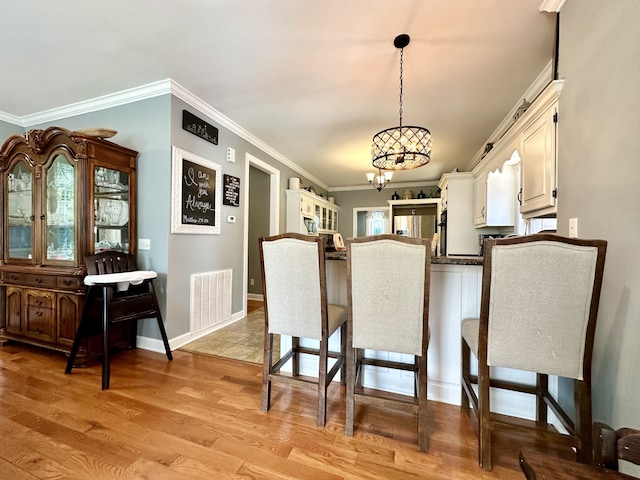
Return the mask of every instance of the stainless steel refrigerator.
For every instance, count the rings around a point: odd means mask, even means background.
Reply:
[[[415,238],[432,238],[436,230],[436,219],[435,215],[405,215],[401,216],[394,216],[394,233]]]

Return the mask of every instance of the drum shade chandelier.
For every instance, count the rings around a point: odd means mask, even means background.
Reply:
[[[372,165],[381,170],[405,170],[420,167],[429,163],[432,146],[431,132],[426,128],[415,126],[404,126],[402,117],[403,113],[403,49],[411,42],[408,34],[400,34],[394,40],[394,46],[400,49],[399,126],[386,129],[379,132],[373,136],[372,149]]]

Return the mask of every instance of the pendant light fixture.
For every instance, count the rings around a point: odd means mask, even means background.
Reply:
[[[381,190],[389,184],[392,177],[393,172],[389,171],[382,172],[379,168],[377,177],[376,174],[371,172],[366,174],[368,181],[371,186],[379,191]],[[374,183],[374,179],[377,181]]]
[[[412,126],[404,126],[402,117],[403,113],[403,49],[411,42],[408,34],[400,34],[394,40],[394,46],[400,49],[400,73],[399,106],[399,126],[386,129],[379,132],[373,136],[372,149],[372,165],[381,170],[405,170],[420,167],[429,163],[432,146],[431,134],[427,128]]]

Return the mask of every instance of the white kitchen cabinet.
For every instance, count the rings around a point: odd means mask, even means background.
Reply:
[[[526,113],[526,119],[523,123],[521,139],[521,200],[520,211],[524,218],[557,214],[557,149],[558,99],[562,85],[562,81],[554,81],[540,95]]]
[[[512,165],[504,165],[501,170],[496,168],[495,170],[481,174],[474,182],[474,226],[479,227],[497,227],[514,225],[517,200],[516,185],[517,187],[516,168]]]
[[[339,206],[336,205],[324,199],[305,190],[296,190],[288,189],[286,192],[287,199],[286,212],[286,231],[304,234],[327,234],[336,233],[338,229]],[[315,232],[309,232],[307,225],[313,223],[315,227]]]
[[[473,219],[474,183],[474,176],[469,172],[455,172],[442,175],[439,184],[441,191],[441,218],[446,215],[446,227],[440,229],[440,239],[441,245],[440,252],[448,256],[452,255],[463,256],[479,254],[479,242]]]

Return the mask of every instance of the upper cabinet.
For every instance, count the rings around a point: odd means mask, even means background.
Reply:
[[[311,235],[336,233],[338,229],[339,206],[323,198],[301,189],[289,189],[285,191],[287,196],[286,217],[286,228],[287,232],[292,232]]]
[[[473,170],[474,181],[474,223],[476,227],[509,227],[517,225],[519,219],[517,213],[518,209],[523,218],[554,216],[557,212],[557,149],[558,101],[563,83],[561,79],[550,83],[538,96],[531,105],[499,139]]]
[[[518,180],[517,175],[517,168],[520,158],[512,141],[495,147],[486,157],[482,168],[474,172],[474,226],[479,227],[510,227],[515,225],[516,219],[517,193]]]
[[[521,140],[521,200],[520,211],[525,218],[538,216],[553,215],[557,213],[557,151],[558,99],[562,86],[562,81],[556,81],[545,89],[527,112],[527,119],[523,126]]]
[[[0,321],[0,337],[37,344],[58,350],[70,351],[84,303],[85,288],[82,281],[85,274],[84,257],[105,249],[135,253],[135,165],[137,152],[117,145],[99,137],[55,127],[44,130],[32,130],[23,135],[10,136],[0,150],[0,187],[2,203],[2,217],[0,277],[2,314]],[[89,344],[81,346],[80,358],[89,353]]]

